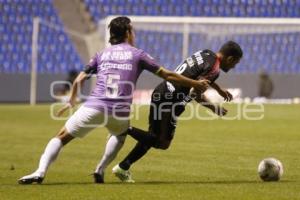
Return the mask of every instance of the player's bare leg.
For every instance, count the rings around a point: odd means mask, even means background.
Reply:
[[[18,180],[18,183],[21,184],[42,183],[43,180],[50,165],[54,162],[63,146],[70,142],[70,141],[74,139],[73,135],[68,134],[65,127],[63,127],[59,132],[57,136],[51,139],[47,145],[44,152],[41,157],[40,160],[38,168],[35,172],[29,175],[23,177]]]

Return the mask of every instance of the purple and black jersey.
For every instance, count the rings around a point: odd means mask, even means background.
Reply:
[[[110,114],[114,114],[122,116],[128,116],[130,111],[130,106],[132,102],[133,93],[138,77],[144,69],[156,74],[160,67],[154,60],[154,59],[142,50],[134,47],[125,42],[117,45],[113,45],[96,54],[90,61],[87,66],[85,72],[88,73],[95,73],[97,76],[96,86],[87,100],[84,105],[96,109],[107,112]]]

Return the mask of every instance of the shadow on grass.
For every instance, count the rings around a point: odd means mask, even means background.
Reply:
[[[134,184],[146,184],[144,185],[151,184],[189,184],[201,184],[205,185],[210,184],[222,185],[241,184],[257,184],[276,183],[283,183],[296,182],[298,181],[284,180],[277,182],[265,182],[258,180],[220,180],[212,181],[214,180],[209,181],[210,180],[206,181],[150,181],[138,182]]]
[[[216,184],[217,185],[221,185],[250,184],[274,184],[298,182],[299,181],[289,180],[284,180],[277,182],[263,182],[259,180],[219,180],[214,181],[141,181],[134,183],[111,182],[107,182],[103,185],[125,185],[123,184],[130,185],[168,185],[172,184],[179,185],[187,185],[191,184],[208,185],[212,185]],[[92,182],[45,182],[47,183],[39,184],[32,184],[35,186],[50,186],[69,185],[98,185],[100,186],[104,184],[96,184]]]

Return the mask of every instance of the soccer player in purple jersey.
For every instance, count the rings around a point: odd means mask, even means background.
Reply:
[[[40,159],[39,165],[37,170],[31,174],[23,177],[17,181],[21,184],[42,183],[50,164],[56,159],[62,147],[77,137],[83,137],[90,131],[100,125],[104,125],[108,130],[111,135],[115,136],[107,144],[103,158],[98,165],[94,174],[95,183],[102,183],[104,170],[107,165],[114,159],[125,140],[127,130],[129,126],[129,122],[128,118],[132,101],[132,95],[137,79],[143,70],[147,70],[170,82],[188,87],[193,87],[200,91],[204,91],[208,86],[209,81],[205,80],[201,81],[190,79],[165,69],[156,63],[153,58],[143,51],[134,47],[134,41],[135,35],[129,18],[125,17],[117,17],[111,21],[109,26],[110,32],[110,42],[112,46],[105,49],[101,52],[98,52],[90,61],[83,72],[80,73],[74,82],[71,91],[70,102],[57,113],[60,117],[66,110],[75,105],[76,98],[79,87],[92,74],[97,74],[97,79],[96,86],[85,103],[68,119],[63,128],[59,131],[58,135],[50,140],[43,153]]]

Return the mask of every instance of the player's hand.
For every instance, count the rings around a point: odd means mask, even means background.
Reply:
[[[198,94],[198,92],[202,93],[205,92],[210,85],[210,81],[205,79],[206,80],[202,80],[196,81],[196,85],[194,86],[194,90],[195,89]]]
[[[58,117],[62,116],[65,111],[69,109],[74,107],[75,104],[72,102],[70,102],[66,104],[56,113],[56,117]]]
[[[214,110],[215,114],[216,114],[220,116],[225,116],[227,114],[228,110],[223,107],[217,106],[215,108],[215,112]]]
[[[224,98],[224,100],[228,102],[232,100],[233,98],[233,96],[229,91],[225,90],[221,90],[217,92]]]

